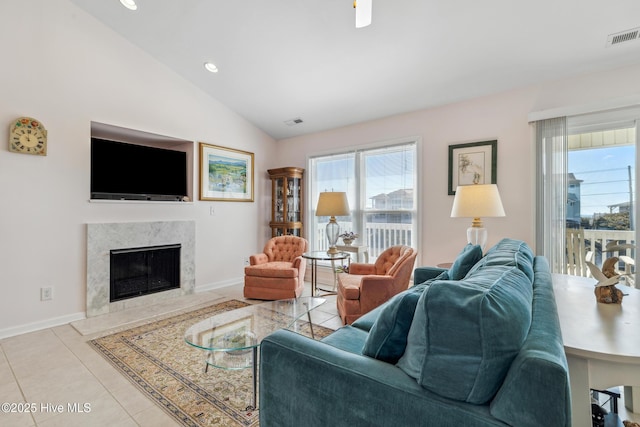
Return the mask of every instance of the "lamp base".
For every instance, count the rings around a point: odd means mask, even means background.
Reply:
[[[335,216],[331,216],[330,220],[326,226],[326,234],[328,242],[329,249],[327,251],[328,254],[333,254],[338,253],[336,246],[337,241],[339,236],[340,227],[336,220]]]
[[[476,245],[480,245],[483,252],[487,241],[488,234],[487,230],[483,227],[478,227],[472,226],[467,229],[467,240],[469,244]]]

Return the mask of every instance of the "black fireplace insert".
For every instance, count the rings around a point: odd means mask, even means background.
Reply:
[[[181,244],[172,244],[169,245],[136,248],[116,249],[110,251],[110,302],[122,300],[139,296],[173,289],[180,288],[180,260]]]

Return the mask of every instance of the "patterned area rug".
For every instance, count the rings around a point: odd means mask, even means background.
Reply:
[[[92,346],[151,399],[184,426],[258,426],[258,411],[245,410],[252,400],[252,386],[251,369],[230,371],[210,367],[207,373],[203,372],[205,352],[185,344],[184,333],[191,325],[218,313],[247,306],[246,302],[231,300],[116,333],[89,341]],[[315,338],[319,339],[334,331],[314,325]],[[300,333],[310,336],[309,324],[305,322],[300,328]]]

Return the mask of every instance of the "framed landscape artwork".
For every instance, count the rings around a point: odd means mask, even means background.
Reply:
[[[254,202],[254,153],[204,143],[200,143],[200,200],[209,201],[241,201]]]
[[[449,162],[448,195],[455,195],[455,190],[457,186],[477,184],[497,184],[497,140],[468,143],[449,146]]]

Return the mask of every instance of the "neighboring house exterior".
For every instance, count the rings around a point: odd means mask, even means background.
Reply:
[[[382,193],[375,196],[371,197],[373,210],[388,211],[398,211],[407,210],[411,212],[383,212],[370,214],[367,222],[386,223],[411,223],[412,212],[414,208],[414,189],[401,189],[386,193]]]
[[[622,202],[624,203],[620,203],[606,206],[609,208],[609,213],[628,213],[632,211],[632,204],[629,202]]]
[[[580,228],[581,220],[581,184],[584,180],[577,179],[573,173],[568,173],[567,178],[567,183],[568,189],[567,198],[566,221],[568,228]]]

